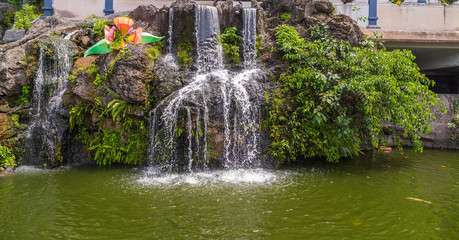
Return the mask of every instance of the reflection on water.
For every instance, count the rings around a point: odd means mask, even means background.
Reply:
[[[55,170],[42,170],[30,167],[21,167],[12,175],[0,177],[0,239],[259,239],[459,239],[458,225],[459,219],[459,152],[426,151],[422,154],[394,152],[390,153],[372,153],[336,164],[317,162],[275,170],[254,169],[248,170],[215,171],[179,174],[165,174],[152,167],[139,169],[125,168],[104,169],[92,167],[67,168]]]

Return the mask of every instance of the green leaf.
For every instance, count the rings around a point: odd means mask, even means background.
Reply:
[[[89,56],[87,55],[98,54],[103,54],[112,52],[113,50],[105,41],[105,39],[102,39],[97,43],[86,51],[84,55],[84,57]]]
[[[142,37],[140,43],[149,43],[158,41],[164,38],[165,37],[158,37],[148,33],[142,32]]]

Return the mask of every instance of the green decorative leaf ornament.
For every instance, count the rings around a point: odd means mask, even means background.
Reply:
[[[84,55],[84,57],[85,57],[92,54],[103,54],[112,52],[113,50],[106,42],[104,38],[97,43],[86,51]]]
[[[148,33],[142,32],[142,37],[140,43],[150,43],[158,41],[164,38],[165,37],[158,37]]]

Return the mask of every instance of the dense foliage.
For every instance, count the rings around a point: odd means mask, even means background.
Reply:
[[[120,52],[120,56],[111,62],[105,76],[101,76],[99,72],[100,68],[96,65],[92,64],[85,68],[81,68],[74,71],[69,79],[73,82],[77,76],[78,72],[85,71],[88,75],[94,85],[102,92],[101,96],[94,98],[96,104],[82,101],[70,111],[69,123],[71,131],[75,131],[77,135],[76,139],[80,140],[93,154],[94,160],[98,165],[103,166],[119,163],[136,165],[144,161],[146,151],[145,146],[148,142],[148,130],[145,125],[143,117],[133,116],[133,112],[140,110],[138,109],[148,107],[148,102],[143,106],[138,106],[131,104],[119,99],[113,92],[104,88],[104,84],[109,74],[113,73],[114,64],[126,56],[130,56],[130,51],[123,48]],[[112,95],[114,99],[104,107],[100,99],[108,94]]]
[[[242,42],[242,37],[237,34],[237,28],[235,27],[230,27],[232,28],[227,28],[225,29],[223,34],[221,34],[221,44],[224,51],[226,55],[230,57],[231,61],[236,64],[240,62],[240,57],[238,44],[241,40]]]
[[[268,122],[272,139],[271,153],[281,162],[295,159],[299,157],[323,157],[330,161],[336,161],[341,157],[356,155],[360,153],[361,144],[370,144],[375,147],[384,146],[386,142],[383,125],[387,123],[392,123],[403,129],[403,135],[392,138],[396,145],[401,148],[402,139],[409,139],[415,150],[422,151],[419,133],[430,133],[430,120],[435,118],[431,109],[442,105],[440,101],[429,89],[434,83],[419,72],[417,65],[413,62],[414,56],[407,50],[388,51],[384,48],[377,50],[375,42],[367,38],[359,47],[351,47],[349,43],[326,35],[327,26],[315,26],[310,29],[310,39],[304,40],[292,26],[282,25],[276,28],[277,50],[283,54],[283,59],[289,62],[290,67],[279,79],[279,90],[273,100],[273,108],[270,112]]]
[[[38,18],[42,15],[35,6],[26,4],[24,4],[22,10],[15,12],[15,19],[14,17],[15,24],[14,29],[28,29],[33,26],[32,25],[32,21]]]
[[[5,165],[13,167],[16,166],[15,161],[15,155],[5,146],[0,145],[0,166],[1,166]]]
[[[103,166],[110,165],[115,163],[130,164],[139,164],[145,160],[145,147],[148,141],[147,135],[148,131],[142,119],[130,116],[131,108],[129,104],[119,99],[114,99],[105,108],[99,105],[95,106],[82,103],[73,108],[70,113],[70,124],[71,130],[78,130],[77,137],[87,148],[94,153],[94,160],[98,165]],[[96,116],[98,120],[95,124],[85,121],[92,116]]]

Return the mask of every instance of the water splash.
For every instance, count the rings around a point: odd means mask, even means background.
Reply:
[[[278,172],[262,169],[239,169],[227,170],[211,171],[191,173],[181,174],[175,173],[163,173],[160,168],[150,167],[145,170],[142,173],[135,181],[143,186],[173,186],[188,185],[197,186],[221,184],[250,185],[259,185],[272,184],[294,173],[284,172]]]
[[[73,57],[75,50],[73,43],[69,40],[57,39],[43,39],[39,41],[40,47],[39,64],[34,82],[33,97],[33,106],[31,122],[27,131],[25,143],[26,147],[25,162],[32,163],[63,161],[61,152],[64,131],[68,128],[68,119],[65,117],[66,113],[62,106],[62,97],[67,89],[69,82],[68,78],[73,62]]]
[[[81,31],[82,30],[75,30],[71,32],[64,37],[65,40],[70,40],[72,36]]]

